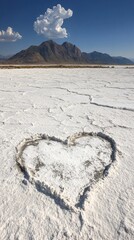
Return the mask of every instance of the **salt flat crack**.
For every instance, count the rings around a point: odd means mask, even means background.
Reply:
[[[9,90],[0,89],[0,92],[11,93],[24,93],[24,91],[18,90],[15,91]]]
[[[130,87],[131,88],[126,87],[128,88],[118,87],[110,87],[106,86],[104,87],[112,89],[125,90],[134,90],[133,86],[132,88]]]
[[[134,112],[134,109],[132,108],[123,107],[119,107],[108,105],[101,104],[90,101],[90,104],[101,107],[114,109],[121,110],[129,111]]]
[[[108,108],[122,110],[134,112],[134,109],[132,108],[122,107],[118,107],[110,105],[100,104],[93,101],[93,96],[89,94],[84,93],[80,93],[75,91],[70,90],[66,88],[60,87],[56,87],[56,89],[66,90],[67,92],[75,94],[82,96],[90,97],[89,98],[91,106],[92,105],[94,105],[100,107]]]

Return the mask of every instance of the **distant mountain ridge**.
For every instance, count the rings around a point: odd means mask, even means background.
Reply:
[[[95,51],[91,53],[87,53],[83,52],[76,46],[68,42],[64,42],[61,46],[55,42],[51,40],[39,44],[41,45],[37,46],[31,46],[27,49],[21,51],[13,56],[7,60],[8,63],[21,64],[132,64],[134,63],[130,60],[126,58],[122,57],[112,57],[109,55],[104,53],[100,53]]]
[[[5,60],[7,58],[5,56],[1,55],[0,56],[0,60]]]
[[[11,58],[12,55],[6,56],[0,55],[0,60],[3,60]]]
[[[130,59],[134,64],[134,58],[130,58]]]

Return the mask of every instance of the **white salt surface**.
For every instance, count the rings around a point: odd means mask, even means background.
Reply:
[[[87,240],[111,240],[115,239],[122,240],[130,240],[134,239],[134,147],[134,69],[127,69],[124,67],[113,68],[115,69],[32,69],[0,70],[0,164],[1,168],[0,179],[0,240],[48,240],[52,239],[57,240],[65,239],[74,240],[80,239]],[[80,132],[92,132],[96,133],[101,132],[112,138],[117,143],[117,151],[116,160],[109,169],[109,174],[103,180],[99,173],[104,169],[107,164],[111,163],[110,155],[112,150],[109,143],[103,139],[95,137],[79,138],[75,144],[70,146],[65,146],[61,143],[43,140],[38,142],[38,145],[33,146],[32,144],[22,151],[23,162],[26,168],[30,172],[31,180],[17,167],[16,160],[16,148],[20,142],[39,134],[48,134],[64,141],[67,137]],[[78,199],[85,186],[92,186],[87,193],[84,203],[84,208],[75,208]],[[65,200],[74,210],[64,208],[59,200]],[[40,185],[36,186],[37,181],[44,187],[46,183],[50,191],[43,191]]]

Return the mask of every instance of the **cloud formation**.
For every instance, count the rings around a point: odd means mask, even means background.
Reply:
[[[43,35],[47,38],[50,39],[63,38],[67,38],[68,35],[67,32],[66,28],[62,28],[62,26],[64,22],[65,19],[72,17],[73,13],[74,12],[70,9],[66,10],[59,4],[58,5],[53,7],[52,9],[48,8],[44,15],[40,15],[36,20],[34,23],[34,30],[38,33],[36,34]]]
[[[14,32],[12,28],[10,27],[8,27],[6,31],[2,30],[1,32],[0,30],[0,42],[14,42],[22,38],[22,37],[18,32]]]

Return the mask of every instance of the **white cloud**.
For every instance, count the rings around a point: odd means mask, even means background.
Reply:
[[[10,27],[8,27],[6,31],[2,30],[1,32],[0,30],[0,42],[14,42],[22,38],[22,37],[18,32],[14,32],[12,28]]]
[[[73,13],[74,12],[70,9],[66,10],[59,4],[58,5],[53,7],[52,9],[48,8],[44,15],[40,15],[36,20],[34,23],[34,30],[38,33],[36,34],[45,35],[43,36],[50,39],[59,38],[65,38],[69,35],[67,33],[66,28],[62,28],[62,26],[64,22],[65,19],[72,17]]]

